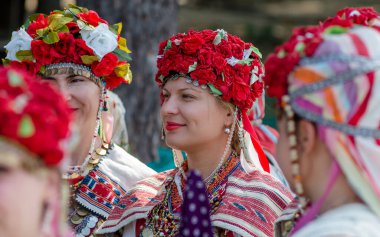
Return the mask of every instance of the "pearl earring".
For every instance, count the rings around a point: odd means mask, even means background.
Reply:
[[[230,134],[231,130],[230,128],[226,127],[224,130],[224,131],[226,134]]]

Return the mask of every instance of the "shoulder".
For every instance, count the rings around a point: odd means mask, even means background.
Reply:
[[[111,179],[118,183],[125,189],[129,189],[137,182],[152,175],[157,173],[139,160],[115,144],[112,148],[108,150],[109,154],[108,153],[107,158],[103,159],[99,165],[99,170],[107,175]]]
[[[281,211],[292,201],[294,197],[290,190],[284,184],[267,172],[256,169],[249,173],[246,173],[242,168],[238,169],[229,177],[227,185],[227,193],[234,193],[239,194],[246,193],[246,198],[255,199],[261,196],[261,200],[266,201],[275,202],[281,210]]]
[[[380,218],[373,213],[368,207],[363,204],[355,203],[357,204],[349,204],[329,211],[325,213],[301,229],[296,233],[295,233],[294,237],[313,236],[321,237],[328,236],[348,236],[352,237],[356,236],[371,237],[378,236],[378,234],[380,223]]]
[[[242,168],[238,168],[228,179],[226,187],[226,192],[220,205],[216,213],[212,217],[213,222],[216,226],[233,231],[235,233],[244,236],[272,236],[274,229],[274,223],[276,219],[291,201],[293,197],[289,190],[277,179],[273,177],[269,174],[263,171],[257,170],[247,173]]]
[[[165,193],[163,188],[166,182],[172,178],[177,171],[176,169],[171,170],[159,173],[137,182],[135,186],[128,191],[122,198],[100,230],[99,233],[109,233],[114,232],[128,225],[134,221],[138,219],[145,218],[147,214],[151,209],[155,205],[163,200]]]

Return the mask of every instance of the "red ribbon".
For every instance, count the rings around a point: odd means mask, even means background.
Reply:
[[[269,173],[270,172],[269,163],[267,158],[258,139],[257,135],[253,129],[253,128],[246,112],[242,111],[242,116],[243,126],[246,131],[250,134],[251,140],[255,149],[258,154],[258,157],[262,167],[264,171],[268,172]]]

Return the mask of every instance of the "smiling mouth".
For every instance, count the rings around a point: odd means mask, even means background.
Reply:
[[[165,127],[167,131],[173,131],[181,127],[185,126],[186,125],[171,122],[167,122]]]

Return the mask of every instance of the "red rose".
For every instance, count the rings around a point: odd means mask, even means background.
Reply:
[[[213,69],[207,66],[204,67],[200,66],[202,67],[196,67],[198,68],[194,71],[190,73],[190,77],[193,79],[198,81],[201,85],[209,83],[213,85],[216,79],[216,76]]]
[[[120,77],[119,77],[114,73],[112,73],[112,74],[104,78],[104,80],[106,83],[106,88],[110,90],[114,89],[115,88],[121,84],[121,83],[125,82],[124,78]]]
[[[223,71],[227,64],[227,62],[225,58],[220,54],[213,54],[213,65],[217,73],[218,74],[219,74]]]
[[[94,74],[99,77],[106,76],[110,75],[113,71],[117,64],[118,60],[117,56],[111,53],[109,53],[105,55],[100,62],[94,62],[91,67]]]
[[[204,40],[200,37],[198,35],[195,35],[182,39],[180,46],[183,51],[183,53],[191,55],[192,54],[196,53],[202,46],[204,42]]]
[[[37,36],[36,30],[41,29],[48,27],[48,22],[47,17],[44,16],[44,14],[39,14],[35,20],[31,22],[29,26],[26,30],[29,35],[33,38],[36,38]]]
[[[262,82],[258,81],[257,81],[251,85],[251,98],[252,100],[256,100],[257,98],[261,97],[261,96],[263,92],[264,86]]]
[[[232,85],[232,97],[233,103],[237,106],[242,109],[248,109],[252,106],[246,106],[250,104],[250,100],[252,105],[252,101],[250,95],[250,90],[249,86],[245,83],[239,78],[236,77],[233,84]]]
[[[73,35],[69,33],[59,33],[58,32],[59,40],[57,43],[53,44],[53,48],[54,47],[56,52],[59,54],[67,56],[68,58],[72,58],[72,54],[73,56],[76,52],[75,51],[75,40]]]
[[[206,65],[212,65],[213,62],[212,61],[214,52],[212,50],[200,49],[198,53],[198,60],[199,64]]]
[[[82,64],[81,57],[81,56],[86,55],[94,55],[94,53],[92,49],[87,46],[86,42],[82,39],[75,39],[75,51],[76,53],[72,55],[75,57],[75,62]]]
[[[70,22],[66,23],[66,25],[69,29],[70,33],[74,35],[80,32],[80,30],[77,23],[73,22]]]
[[[52,55],[50,53],[52,47],[51,46],[51,45],[45,43],[41,40],[33,40],[31,43],[31,50],[35,59],[36,59],[36,62],[41,65],[47,65],[52,63],[52,59],[53,59]]]
[[[93,26],[97,27],[99,23],[104,23],[108,25],[108,22],[100,18],[98,14],[94,11],[92,10],[90,10],[86,13],[80,13],[76,15],[82,20]]]
[[[11,61],[9,65],[14,68],[20,69],[28,72],[32,75],[36,75],[39,71],[40,69],[40,65],[36,63],[29,61],[24,61],[20,62],[16,61]]]

